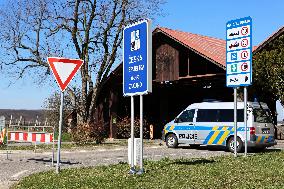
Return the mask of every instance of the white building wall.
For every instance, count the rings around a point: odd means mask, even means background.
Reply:
[[[276,101],[276,105],[277,117],[277,121],[284,121],[284,108],[281,104],[280,101]]]

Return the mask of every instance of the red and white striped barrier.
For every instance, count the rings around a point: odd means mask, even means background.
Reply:
[[[53,134],[51,133],[36,132],[32,132],[14,131],[9,131],[8,138],[9,141],[20,142],[34,142],[47,143],[51,143],[53,140]]]
[[[3,144],[4,142],[4,138],[6,134],[6,128],[3,128],[0,134],[0,144]]]

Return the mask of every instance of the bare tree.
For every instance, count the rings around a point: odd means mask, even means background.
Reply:
[[[88,124],[94,121],[94,114],[101,89],[114,65],[121,62],[120,54],[121,54],[122,33],[124,26],[144,18],[148,18],[152,19],[157,15],[161,14],[160,7],[164,0],[61,0],[10,0],[1,7],[0,14],[0,18],[2,25],[0,36],[1,46],[5,53],[5,60],[1,60],[1,66],[9,67],[13,73],[17,72],[17,78],[23,78],[25,73],[38,75],[39,81],[46,79],[50,72],[46,59],[49,56],[63,56],[83,59],[84,63],[80,71],[80,76],[76,84],[67,90],[72,99],[73,105],[77,107],[78,119],[79,123]],[[80,94],[79,96],[74,93],[74,89],[80,89]]]
[[[43,105],[44,111],[44,116],[47,120],[49,125],[58,127],[59,120],[60,110],[59,112],[60,106],[60,93],[55,92],[55,93],[48,97],[45,101]],[[66,129],[66,126],[70,126],[70,130],[74,126],[72,120],[70,124],[68,121],[67,119],[66,121],[67,116],[73,119],[73,114],[76,113],[76,107],[73,106],[72,100],[67,92],[64,95],[64,107],[63,109],[65,117],[65,120],[63,120],[64,129]]]

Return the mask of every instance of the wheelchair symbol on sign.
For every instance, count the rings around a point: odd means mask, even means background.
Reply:
[[[237,53],[231,53],[231,60],[237,60]]]

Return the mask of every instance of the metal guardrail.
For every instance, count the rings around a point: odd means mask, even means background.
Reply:
[[[45,132],[49,130],[47,129],[51,129],[53,133],[54,131],[54,127],[50,126],[41,126],[35,125],[37,126],[32,126],[16,125],[10,125],[7,127],[12,128],[13,128],[13,132],[14,131],[18,128],[25,128],[21,130],[30,132],[34,131],[36,131],[41,132],[39,131]]]

